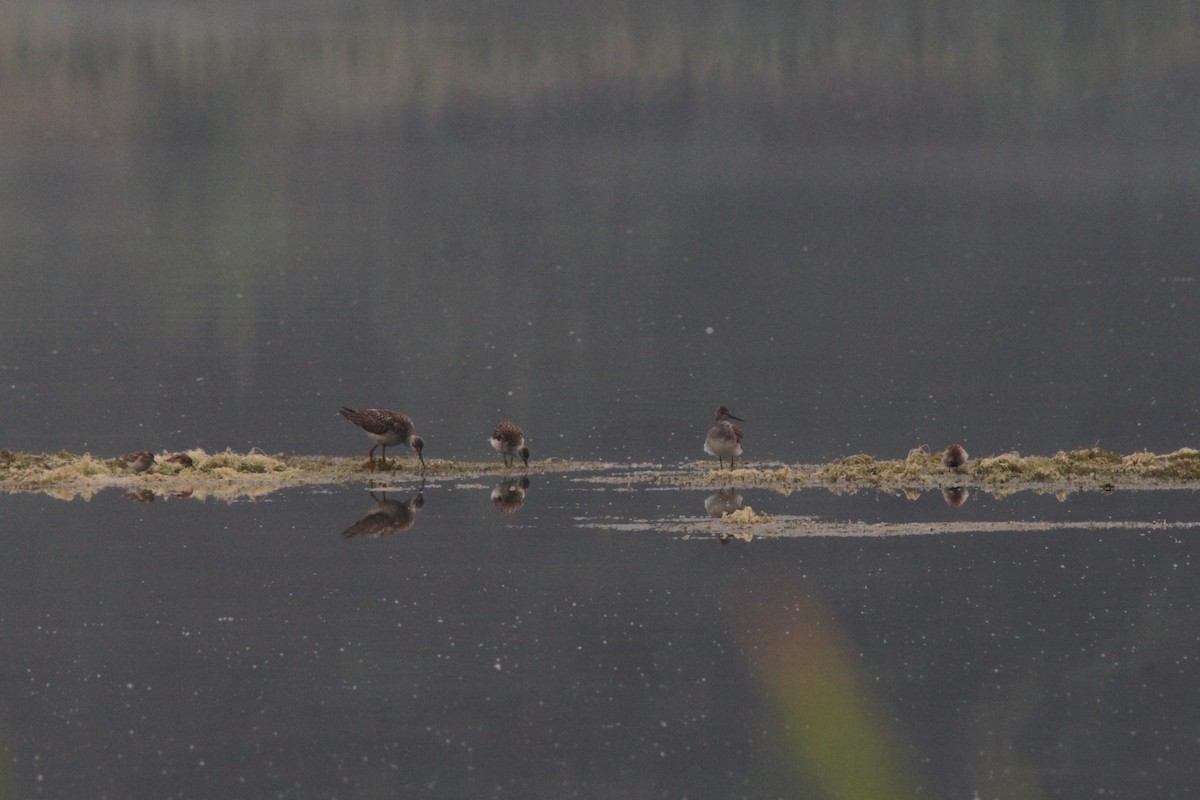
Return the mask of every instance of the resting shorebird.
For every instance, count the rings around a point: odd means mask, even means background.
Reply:
[[[425,466],[422,453],[424,444],[422,438],[416,434],[411,418],[402,412],[383,409],[370,409],[358,410],[342,407],[339,412],[354,424],[362,429],[375,444],[369,452],[369,459],[374,462],[373,455],[376,448],[382,446],[381,461],[386,464],[386,447],[404,443],[412,448],[418,457],[423,470]]]
[[[128,468],[137,473],[145,472],[154,464],[155,460],[154,456],[151,452],[145,451],[136,451],[122,456],[121,460],[126,464]]]
[[[723,468],[723,458],[730,458],[730,470],[733,470],[736,457],[742,454],[743,433],[740,428],[732,424],[731,420],[744,421],[734,416],[726,406],[722,405],[717,409],[713,426],[709,429],[704,446],[705,452],[718,458],[720,464]]]
[[[959,444],[952,444],[946,448],[941,459],[944,467],[956,469],[964,465],[968,459],[968,455],[964,448]]]
[[[499,424],[495,429],[490,440],[491,446],[503,456],[505,466],[515,466],[515,458],[519,457],[523,459],[524,464],[527,468],[530,452],[525,443],[524,435],[520,427],[511,422],[506,421]]]

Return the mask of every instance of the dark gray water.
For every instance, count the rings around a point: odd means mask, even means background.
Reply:
[[[621,491],[547,475],[534,478],[518,511],[497,514],[489,483],[428,484],[413,526],[388,538],[343,537],[374,505],[364,491],[288,491],[263,502],[228,506],[189,500],[135,504],[110,491],[85,504],[24,495],[5,498],[7,530],[0,588],[5,656],[0,673],[4,797],[205,796],[869,797],[1189,796],[1196,785],[1197,637],[1197,531],[1156,529],[1155,520],[1198,521],[1193,493],[992,499],[983,496],[952,510],[937,495],[918,499],[742,491],[756,510],[827,520],[954,520],[1139,521],[1132,529],[904,536],[878,539],[810,537],[732,542],[579,527],[581,520],[704,518],[704,491]],[[410,501],[416,485],[393,491],[389,500]]]
[[[523,424],[535,456],[674,462],[702,458],[701,436],[720,402],[746,418],[746,457],[812,463],[863,451],[886,457],[960,440],[973,455],[1093,446],[1124,452],[1196,445],[1200,407],[1200,199],[1200,19],[1188,5],[987,2],[956,10],[912,3],[665,4],[572,10],[546,3],[232,4],[14,2],[0,22],[0,448],[102,454],[196,447],[363,456],[370,443],[335,413],[339,405],[399,407],[413,415],[432,458],[487,459],[490,427],[504,417]],[[770,513],[870,521],[1009,520],[1083,521],[1082,530],[719,543],[579,527],[581,521],[703,517],[704,493],[608,490],[547,477],[513,516],[498,516],[485,487],[428,486],[411,530],[379,540],[340,537],[372,504],[361,492],[291,492],[261,504],[129,503],[111,491],[86,504],[23,496],[1,497],[0,796],[425,796],[768,797],[1193,795],[1200,781],[1188,752],[1197,746],[1194,533],[1151,523],[1196,520],[1192,494],[994,500],[973,496],[964,508],[869,495],[746,495]],[[1120,532],[1085,525],[1116,519],[1138,523]]]

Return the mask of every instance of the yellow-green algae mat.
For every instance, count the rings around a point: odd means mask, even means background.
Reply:
[[[1046,456],[1022,456],[1014,452],[973,460],[957,470],[941,466],[940,454],[915,449],[906,459],[888,460],[860,454],[822,465],[792,466],[782,464],[752,465],[732,470],[714,470],[709,462],[671,469],[650,465],[624,465],[605,462],[549,459],[532,463],[528,470],[503,467],[499,462],[465,462],[430,459],[422,472],[413,458],[389,459],[386,468],[374,469],[361,458],[225,452],[210,454],[198,449],[183,451],[193,462],[188,466],[163,461],[164,452],[146,473],[134,473],[122,460],[67,453],[31,454],[0,450],[0,492],[44,492],[63,499],[88,498],[108,487],[179,497],[233,499],[258,497],[283,488],[343,484],[382,485],[400,480],[435,480],[471,476],[580,472],[607,473],[596,480],[634,484],[645,483],[697,488],[731,486],[773,489],[785,494],[800,488],[821,487],[840,493],[868,489],[914,495],[937,488],[962,487],[1001,495],[1028,489],[1062,495],[1075,491],[1109,491],[1123,489],[1200,488],[1200,450],[1186,448],[1162,455],[1144,452],[1123,456],[1094,447]]]
[[[181,451],[192,462],[188,465],[162,460],[169,454],[161,453],[147,472],[135,473],[119,458],[105,458],[61,452],[54,454],[31,454],[14,452],[0,449],[0,492],[41,492],[65,500],[90,499],[105,488],[118,488],[150,498],[155,495],[164,497],[227,500],[254,499],[284,488],[355,484],[382,487],[395,482],[484,476],[613,469],[614,465],[597,462],[540,461],[526,469],[505,468],[500,462],[464,462],[430,459],[422,471],[415,458],[389,459],[385,464],[347,457],[272,455],[255,450],[245,454],[228,451],[210,454],[201,449]]]
[[[1055,493],[1075,491],[1110,491],[1118,489],[1200,488],[1200,450],[1186,448],[1162,455],[1142,451],[1124,456],[1095,447],[1046,456],[1022,456],[1016,452],[976,459],[954,470],[941,465],[941,454],[922,449],[914,450],[905,459],[887,460],[860,453],[828,464],[805,466],[774,465],[730,470],[688,470],[662,473],[654,479],[662,483],[699,487],[729,485],[774,489],[786,493],[798,488],[820,487],[849,494],[866,488],[899,493],[918,493],[939,488],[961,487],[986,491],[999,496],[1026,489]]]

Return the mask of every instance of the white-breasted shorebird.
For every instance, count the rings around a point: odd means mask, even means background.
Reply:
[[[404,444],[414,449],[423,470],[425,465],[422,454],[424,443],[422,438],[416,434],[414,424],[409,416],[401,412],[377,408],[358,410],[342,407],[339,412],[354,424],[362,429],[375,444],[369,452],[369,459],[374,462],[373,455],[376,447],[382,447],[381,459],[386,465],[386,447],[400,444]]]
[[[505,466],[515,466],[515,459],[519,456],[523,461],[527,468],[530,455],[529,449],[525,444],[525,438],[520,427],[508,420],[497,425],[489,441],[492,447],[503,456]]]
[[[704,450],[710,455],[718,457],[719,462],[722,467],[724,458],[729,458],[731,471],[733,470],[736,457],[742,454],[743,433],[740,428],[732,424],[732,420],[745,421],[733,415],[727,407],[723,405],[716,410],[713,426],[709,429],[704,445]]]

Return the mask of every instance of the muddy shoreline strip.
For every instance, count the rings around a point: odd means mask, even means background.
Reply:
[[[942,465],[939,455],[916,449],[904,459],[889,460],[861,454],[820,465],[752,464],[733,470],[718,470],[706,461],[678,466],[550,459],[532,462],[528,469],[504,468],[499,461],[478,462],[431,460],[423,472],[413,458],[390,459],[385,467],[359,458],[223,452],[210,454],[200,449],[183,451],[186,463],[163,461],[169,454],[163,452],[146,472],[136,473],[121,459],[68,453],[34,454],[0,450],[0,493],[41,492],[65,499],[89,498],[107,487],[151,492],[156,495],[251,499],[283,488],[330,485],[386,486],[401,483],[487,476],[501,478],[525,474],[588,473],[579,479],[604,483],[657,485],[666,488],[767,488],[786,494],[803,488],[821,488],[842,493],[873,490],[914,496],[926,491],[956,487],[984,491],[997,496],[1028,490],[1066,495],[1072,492],[1159,489],[1200,489],[1200,450],[1185,448],[1164,455],[1142,452],[1122,456],[1095,447],[1047,456],[1022,456],[1016,452],[976,459],[955,470]]]

